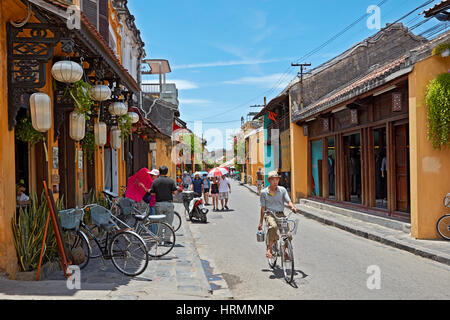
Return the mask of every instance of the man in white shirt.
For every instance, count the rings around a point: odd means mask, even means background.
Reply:
[[[219,199],[221,203],[222,208],[221,211],[228,210],[229,210],[228,205],[227,207],[228,201],[228,193],[231,193],[231,186],[229,180],[226,176],[221,176],[218,181],[219,185]]]

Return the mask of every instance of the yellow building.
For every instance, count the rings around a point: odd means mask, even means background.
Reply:
[[[450,71],[450,58],[432,54],[432,49],[443,43],[450,43],[450,32],[445,33],[431,41],[415,36],[398,24],[381,30],[367,46],[364,41],[329,62],[311,71],[311,75],[305,78],[303,92],[310,92],[311,88],[329,88],[328,92],[318,98],[304,95],[305,105],[300,104],[302,88],[298,82],[290,87],[291,144],[292,188],[295,202],[302,198],[401,220],[411,223],[411,237],[423,239],[434,239],[439,237],[436,230],[436,221],[445,213],[443,199],[450,189],[450,171],[450,154],[448,149],[435,150],[427,139],[427,110],[424,100],[427,85],[435,76]],[[378,66],[366,71],[360,64],[359,70],[352,64],[357,64],[368,56],[374,59],[383,59],[383,53],[386,61],[379,60]],[[345,83],[330,84],[327,79],[333,79],[336,75],[360,72]],[[404,46],[404,53],[394,56],[385,54],[390,43]],[[374,65],[376,61],[370,61],[369,65]],[[396,40],[402,34],[403,40]]]

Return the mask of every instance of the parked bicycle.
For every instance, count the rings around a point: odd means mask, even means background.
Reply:
[[[292,212],[286,217],[278,218],[274,212],[270,211],[266,211],[265,214],[268,215],[272,215],[275,219],[278,225],[277,232],[280,238],[272,245],[272,258],[267,258],[269,266],[273,269],[276,267],[277,259],[279,256],[281,260],[281,267],[283,270],[285,282],[292,283],[294,276],[294,255],[291,240],[295,235],[297,231],[298,224],[298,220],[290,220],[289,218]],[[264,238],[265,236],[266,247],[268,247],[268,229],[265,224]]]
[[[64,237],[70,253],[73,264],[78,265],[82,270],[88,263],[90,258],[94,258],[93,254],[92,246],[95,246],[95,251],[102,260],[111,260],[116,269],[128,276],[136,276],[144,272],[148,264],[149,258],[145,241],[136,233],[129,229],[121,229],[113,220],[113,216],[109,210],[96,204],[92,204],[84,207],[60,211],[61,223],[65,230]],[[97,232],[86,225],[83,221],[86,208],[89,208],[93,224],[97,227]],[[100,233],[104,236],[99,237]]]
[[[129,209],[123,208],[122,209],[119,203],[123,200],[120,199],[129,199],[124,197],[119,197],[113,193],[106,191],[102,191],[108,204],[108,208],[112,211],[115,216],[121,216],[126,221],[127,218],[134,218],[131,216],[129,216]],[[173,220],[171,225],[175,232],[179,230],[182,222],[180,214],[174,210]],[[128,224],[134,224],[134,220],[130,220]],[[140,203],[133,206],[144,206]],[[140,215],[142,214],[142,210],[138,210]],[[123,215],[124,211],[127,212],[125,216]],[[136,203],[131,199],[128,200],[132,201]]]
[[[437,230],[440,236],[447,240],[450,240],[450,214],[447,214],[443,216],[437,221]],[[450,207],[450,193],[448,193],[444,199],[444,206],[446,207]]]

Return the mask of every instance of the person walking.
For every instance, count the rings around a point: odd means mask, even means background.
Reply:
[[[168,168],[165,166],[161,166],[159,169],[160,176],[152,184],[150,191],[151,195],[155,196],[155,211],[156,215],[165,215],[166,217],[165,221],[170,225],[172,225],[174,215],[174,211],[173,196],[177,194],[177,188],[174,180],[173,180],[167,176],[168,172]]]
[[[207,174],[204,174],[203,177],[204,198],[205,204],[207,206],[211,204],[209,204],[209,200],[210,184],[211,184],[209,178],[207,178]]]
[[[256,174],[257,178],[257,185],[258,195],[262,194],[261,193],[261,190],[264,184],[264,175],[260,166]]]
[[[200,174],[198,173],[196,173],[193,181],[192,182],[192,191],[200,195],[198,196],[201,197],[203,193],[204,189],[203,184],[203,179],[200,178]]]
[[[219,199],[222,207],[220,211],[229,210],[228,206],[229,193],[231,193],[231,186],[228,178],[224,175],[222,175],[219,179],[218,183],[219,185]]]
[[[189,175],[187,171],[184,171],[182,179],[182,184],[183,190],[189,190],[190,186],[191,186],[192,182],[191,176]]]
[[[218,179],[217,177],[213,177],[211,183],[211,194],[213,205],[213,211],[218,211],[218,200],[219,192]]]
[[[149,189],[147,189],[142,185],[146,190],[146,194],[143,199],[149,206],[150,210],[150,215],[155,215],[155,210],[156,198],[153,194],[153,197],[150,192],[151,190],[151,186],[153,183],[158,177],[160,173],[159,174],[159,170],[155,169],[154,169],[149,173],[152,179],[152,182]]]

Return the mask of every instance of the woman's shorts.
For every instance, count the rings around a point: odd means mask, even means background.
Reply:
[[[209,193],[210,189],[209,188],[205,188],[204,191],[204,193]]]

